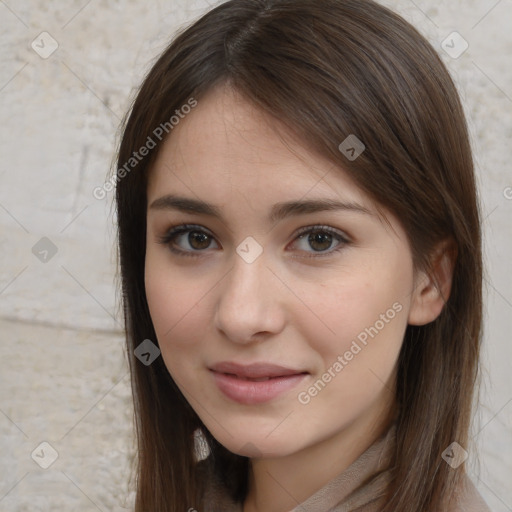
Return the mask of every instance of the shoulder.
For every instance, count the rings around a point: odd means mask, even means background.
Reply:
[[[491,511],[468,476],[465,474],[459,487],[456,492],[454,508],[451,508],[449,512],[491,512]]]

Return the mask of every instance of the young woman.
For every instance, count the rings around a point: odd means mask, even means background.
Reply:
[[[216,7],[183,32],[169,46],[147,75],[126,121],[119,152],[116,193],[122,285],[138,438],[136,512],[196,511],[281,512],[290,511],[441,512],[489,510],[465,474],[472,401],[477,374],[482,318],[480,223],[471,152],[463,112],[452,79],[430,44],[402,18],[369,0],[230,0]]]

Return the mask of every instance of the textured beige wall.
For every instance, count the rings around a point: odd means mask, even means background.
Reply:
[[[128,381],[115,294],[115,262],[111,194],[101,201],[93,197],[92,189],[103,184],[111,162],[118,124],[151,60],[157,56],[177,28],[199,16],[209,2],[180,0],[146,2],[131,0],[0,1],[0,134],[0,511],[117,511],[129,509],[128,462],[131,451],[131,416]],[[510,366],[512,359],[512,276],[510,264],[512,204],[512,62],[512,0],[478,0],[456,1],[410,0],[385,0],[386,4],[399,11],[422,31],[438,49],[456,79],[465,105],[474,145],[483,203],[487,272],[486,328],[482,401],[474,431],[475,447],[481,449],[479,472],[470,446],[474,480],[494,512],[512,511],[512,391]],[[449,56],[440,45],[453,31],[459,32],[470,47],[456,58],[463,43],[447,38]],[[51,462],[54,448],[59,458],[46,470],[37,465]]]

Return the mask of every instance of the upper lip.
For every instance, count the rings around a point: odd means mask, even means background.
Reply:
[[[219,373],[232,374],[239,377],[250,378],[278,377],[307,373],[305,370],[292,369],[266,362],[261,362],[245,365],[232,362],[221,362],[210,367],[209,369]]]

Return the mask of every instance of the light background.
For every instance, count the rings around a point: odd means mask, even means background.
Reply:
[[[178,28],[196,19],[209,6],[205,0],[137,1],[132,0],[0,1],[0,333],[0,510],[22,512],[79,510],[84,512],[129,510],[133,496],[128,482],[130,457],[133,452],[129,382],[121,332],[122,323],[116,293],[112,194],[98,201],[91,191],[104,183],[113,158],[119,124],[144,74]],[[512,217],[512,63],[512,0],[433,1],[429,0],[385,0],[387,4],[417,26],[437,48],[457,82],[467,113],[474,147],[483,206],[487,271],[482,395],[474,430],[474,447],[469,447],[473,479],[494,512],[512,511],[512,398],[511,371],[512,292],[510,221]],[[451,32],[458,31],[470,45],[459,58],[451,58],[440,45]],[[58,452],[58,459],[47,469],[42,469],[31,457],[43,463],[50,455],[50,448],[37,446],[46,441]],[[32,40],[40,52],[51,49],[51,40],[40,33],[47,32],[58,42],[58,49],[45,60],[31,47]],[[34,246],[46,236],[58,250],[54,256],[47,246]],[[475,446],[481,453],[476,465]]]

